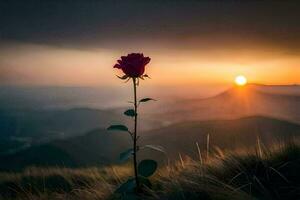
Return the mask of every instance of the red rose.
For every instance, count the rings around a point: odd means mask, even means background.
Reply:
[[[145,66],[150,62],[150,58],[148,57],[143,57],[145,56],[141,53],[132,53],[126,56],[122,56],[121,59],[121,60],[116,61],[119,63],[114,65],[114,68],[122,69],[123,72],[129,77],[135,78],[139,77],[143,75],[145,71]]]

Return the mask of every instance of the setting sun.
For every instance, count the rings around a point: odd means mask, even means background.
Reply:
[[[243,86],[247,84],[247,78],[245,76],[241,75],[237,76],[235,79],[235,83],[240,86]]]

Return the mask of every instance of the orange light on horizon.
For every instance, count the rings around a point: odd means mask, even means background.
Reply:
[[[243,86],[247,84],[247,78],[245,76],[241,75],[237,76],[235,79],[235,83],[239,86]]]

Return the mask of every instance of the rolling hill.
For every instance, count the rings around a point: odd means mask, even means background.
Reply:
[[[257,141],[258,136],[264,144],[272,143],[275,140],[283,141],[291,138],[300,136],[300,125],[280,120],[264,117],[255,116],[257,117],[250,117],[233,120],[217,120],[205,121],[183,122],[158,129],[141,133],[141,145],[148,144],[162,145],[165,148],[167,157],[171,159],[177,158],[178,153],[186,154],[193,157],[196,156],[197,149],[195,143],[198,142],[202,150],[205,151],[207,134],[210,134],[210,144],[212,150],[216,146],[223,149],[250,148],[255,146]],[[30,165],[47,166],[67,166],[72,167],[105,165],[114,163],[118,163],[119,154],[130,147],[130,140],[127,134],[115,132],[108,132],[102,129],[98,129],[81,136],[60,140],[53,141],[46,144],[34,146],[22,151],[6,156],[0,156],[0,170],[19,170]],[[165,155],[147,150],[139,154],[143,157],[151,157],[161,161],[166,159]]]
[[[144,133],[143,141],[146,143],[151,143],[163,146],[171,157],[176,156],[180,153],[186,154],[194,156],[197,154],[196,143],[197,142],[202,150],[206,151],[207,137],[209,133],[209,145],[212,150],[216,147],[223,149],[228,149],[251,148],[255,146],[258,138],[264,145],[268,145],[277,142],[289,140],[289,139],[300,136],[300,125],[272,118],[259,116],[253,116],[232,120],[220,120],[198,121],[191,121],[179,123],[163,128]]]
[[[20,170],[31,165],[38,166],[66,166],[71,167],[103,165],[115,162],[119,152],[129,147],[129,138],[125,135],[121,133],[110,133],[103,129],[97,129],[84,135],[66,139],[55,140],[45,144],[34,145],[28,148],[13,154],[9,154],[0,156],[0,170]]]

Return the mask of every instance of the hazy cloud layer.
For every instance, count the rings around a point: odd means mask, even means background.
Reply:
[[[144,41],[161,43],[184,48],[195,47],[201,44],[207,46],[221,45],[241,46],[255,43],[276,46],[287,49],[298,49],[299,45],[300,22],[299,18],[300,6],[300,1],[210,1],[188,0],[158,0],[154,1],[126,0],[119,1],[115,0],[104,1],[88,0],[76,1],[63,0],[39,1],[29,0],[25,1],[9,0],[0,2],[0,16],[1,36],[2,40],[14,40],[31,42],[46,43],[62,46],[92,46],[96,47],[103,46],[109,47],[118,46],[135,41]]]
[[[236,1],[162,0],[149,1],[135,0],[109,0],[105,1],[87,0],[25,0],[5,0],[0,2],[0,84],[67,85],[104,85],[119,84],[111,68],[118,57],[129,52],[143,52],[153,58],[148,69],[150,74],[155,78],[154,83],[158,85],[180,85],[218,84],[231,83],[235,75],[245,74],[251,82],[274,84],[284,84],[299,83],[300,69],[299,49],[300,45],[300,1]]]

